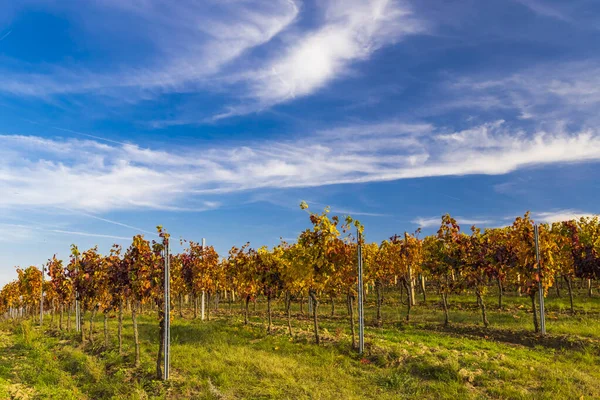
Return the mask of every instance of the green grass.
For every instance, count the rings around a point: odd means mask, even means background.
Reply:
[[[44,332],[29,322],[5,322],[0,325],[0,398],[115,399],[182,398],[221,399],[349,399],[372,398],[386,399],[417,398],[468,399],[472,398],[541,399],[600,398],[600,298],[577,295],[575,316],[569,313],[568,299],[551,297],[546,300],[548,337],[541,338],[533,334],[528,298],[505,296],[503,310],[498,310],[496,298],[491,293],[486,299],[491,328],[483,329],[473,295],[450,296],[451,325],[445,329],[441,324],[443,317],[438,298],[429,295],[428,302],[413,308],[410,323],[402,322],[406,310],[397,300],[399,293],[386,293],[382,327],[374,327],[373,297],[369,297],[366,312],[366,352],[362,357],[350,349],[349,322],[341,301],[334,317],[330,316],[330,304],[319,307],[323,341],[319,347],[313,344],[312,321],[296,307],[293,320],[294,336],[289,337],[281,303],[275,306],[275,333],[266,335],[263,303],[259,302],[249,324],[245,327],[238,303],[230,312],[226,304],[208,321],[193,320],[188,311],[182,320],[175,310],[172,325],[172,379],[165,383],[154,379],[155,358],[157,350],[157,326],[154,312],[146,311],[140,318],[141,368],[133,368],[133,341],[130,317],[125,320],[123,356],[116,351],[116,319],[110,319],[110,346],[104,349],[100,317],[96,323],[96,344],[80,344],[74,334],[50,329],[48,317]]]

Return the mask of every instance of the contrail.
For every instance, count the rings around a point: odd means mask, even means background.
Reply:
[[[47,230],[47,231],[64,234],[76,235],[81,236],[96,237],[107,238],[123,240],[129,240],[132,238],[117,236],[102,234],[98,234],[85,232],[75,231],[71,231],[55,229]]]
[[[460,201],[460,199],[456,197],[445,194],[442,194],[442,195],[451,199],[453,199],[459,201]]]
[[[74,213],[79,214],[95,219],[105,222],[120,226],[141,232],[156,236],[159,236],[155,232],[149,231],[133,226],[125,224],[120,222],[107,219],[96,216],[95,215],[86,213],[81,211],[69,209],[68,208],[58,207],[60,209]]]
[[[30,229],[38,231],[58,233],[63,234],[93,237],[107,238],[123,240],[129,240],[132,238],[126,237],[112,235],[102,234],[78,231],[73,231],[57,229],[50,229],[39,226],[33,225],[13,224],[5,223],[1,225],[21,228]]]
[[[49,126],[50,128],[58,130],[75,134],[92,138],[112,143],[123,145],[128,145],[128,143],[118,141],[102,137],[76,131],[64,128],[53,126]]]
[[[73,130],[60,127],[43,124],[39,122],[20,117],[19,118],[30,123],[43,127],[49,128],[78,135],[88,137],[107,142],[118,144],[123,146],[131,144],[129,143],[114,140],[99,136],[89,134]]]
[[[0,36],[0,41],[4,40],[7,37],[12,33],[12,30],[9,30],[8,32],[1,37]]]

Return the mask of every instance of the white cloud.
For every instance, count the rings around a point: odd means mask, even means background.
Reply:
[[[351,63],[366,59],[377,49],[400,40],[405,36],[422,32],[426,29],[424,23],[416,19],[406,2],[395,0],[330,0],[323,3],[323,23],[317,28],[299,35],[288,43],[282,54],[270,60],[260,69],[244,75],[250,82],[250,96],[258,101],[257,105],[231,109],[217,118],[250,112],[295,98],[311,94],[321,88],[329,82],[344,75]]]
[[[600,104],[600,64],[594,61],[544,64],[536,65],[514,74],[496,79],[488,77],[470,77],[457,80],[450,85],[451,90],[456,96],[456,100],[447,102],[444,107],[472,109],[483,109],[487,111],[498,111],[517,110],[517,118],[524,120],[531,120],[540,125],[559,125],[573,122],[589,126],[596,126],[600,120],[597,114],[597,109]]]
[[[469,230],[467,228],[473,225],[479,225],[479,227],[495,223],[494,221],[489,219],[477,219],[458,217],[454,217],[459,225],[462,227],[462,230]],[[422,228],[439,227],[441,223],[441,216],[439,217],[419,217],[412,220],[411,222]]]
[[[145,149],[133,144],[103,144],[90,140],[56,139],[22,136],[0,136],[0,206],[8,207],[29,206],[60,207],[82,211],[96,212],[110,210],[146,208],[209,210],[220,206],[214,195],[255,189],[305,187],[345,183],[386,181],[410,178],[475,174],[502,174],[528,166],[558,163],[600,161],[600,132],[595,130],[546,132],[542,131],[531,133],[512,129],[504,122],[498,121],[459,131],[430,127],[424,130],[423,124],[414,124],[414,131],[405,123],[360,124],[363,135],[348,134],[352,129],[329,130],[280,141],[259,141],[252,145],[203,147],[198,149],[192,143],[184,149],[164,150]]]
[[[104,31],[109,36],[114,30],[135,37],[140,37],[144,45],[150,44],[151,54],[130,62],[122,68],[104,71],[79,65],[64,66],[60,65],[48,66],[45,71],[27,74],[16,74],[5,70],[0,76],[0,91],[18,95],[44,97],[58,94],[81,93],[91,93],[95,95],[115,95],[125,100],[147,98],[151,92],[170,92],[197,91],[201,82],[219,72],[229,63],[241,56],[244,52],[268,42],[294,22],[299,11],[298,6],[291,0],[277,0],[256,3],[244,1],[211,1],[201,2],[185,0],[174,3],[166,0],[126,1],[103,0],[83,7],[46,1],[36,2],[47,5],[52,9],[62,9],[66,15],[75,14],[73,21],[81,22],[85,29],[95,28],[94,36]],[[112,22],[99,24],[98,19]],[[104,19],[97,17],[103,15]]]
[[[538,212],[532,213],[532,219],[537,222],[542,223],[549,223],[567,221],[581,218],[582,217],[590,217],[594,216],[594,214],[573,209],[563,209],[559,210],[543,212]]]
[[[23,225],[3,223],[0,223],[0,242],[9,243],[16,243],[29,241],[34,235],[31,228]]]
[[[25,68],[0,69],[0,91],[14,95],[39,97],[50,100],[57,95],[85,94],[96,97],[107,96],[118,101],[131,103],[168,93],[199,93],[207,90],[230,93],[237,103],[226,105],[224,111],[211,117],[199,116],[197,111],[184,113],[188,117],[179,116],[150,122],[155,127],[205,122],[259,111],[294,98],[313,94],[332,81],[350,75],[352,64],[368,59],[378,49],[395,43],[407,36],[424,32],[429,26],[415,16],[407,0],[327,0],[318,2],[313,14],[293,0],[255,1],[198,1],[184,0],[175,3],[164,0],[123,1],[101,0],[84,8],[45,0],[26,0],[24,4],[33,2],[37,8],[45,6],[52,12],[60,11],[82,30],[78,34],[97,38],[105,35],[118,44],[117,32],[140,44],[140,51],[133,52],[130,58],[114,67],[115,63],[99,66],[80,61],[68,64],[29,66]],[[99,24],[98,20],[111,21],[110,26]],[[300,19],[309,23],[296,24]]]
[[[405,0],[329,0],[318,3],[314,28],[294,25],[302,8],[292,0],[278,0],[267,2],[240,1],[208,2],[178,1],[176,5],[165,0],[129,1],[102,0],[87,9],[40,0],[38,3],[65,10],[66,15],[75,14],[74,20],[93,26],[95,36],[107,28],[97,23],[98,12],[119,24],[119,28],[151,45],[151,51],[138,61],[129,61],[120,69],[100,70],[83,64],[47,66],[33,73],[21,74],[5,70],[0,76],[0,91],[22,96],[50,97],[59,94],[75,94],[109,95],[125,101],[138,101],[160,93],[183,92],[197,92],[211,88],[221,90],[232,84],[237,97],[242,98],[242,105],[232,106],[211,120],[257,111],[293,98],[313,93],[335,79],[347,74],[352,63],[367,59],[379,48],[392,44],[406,36],[425,31],[425,23],[416,18]],[[251,55],[252,50],[272,41],[276,36],[278,40],[265,54]],[[177,119],[154,122],[159,126],[194,122]],[[292,26],[295,30],[281,37]]]
[[[287,209],[296,210],[298,209],[298,204],[304,201],[308,204],[310,209],[314,211],[328,207],[332,213],[356,216],[381,217],[388,217],[391,215],[369,211],[360,210],[353,208],[349,208],[341,206],[304,199],[297,197],[291,197],[281,193],[273,193],[273,191],[260,191],[252,194],[248,202],[249,203],[263,202]]]
[[[554,6],[550,2],[543,0],[514,0],[528,8],[533,12],[539,15],[556,19],[567,22],[572,21],[565,11],[560,10]]]
[[[494,223],[494,221],[493,220],[485,219],[472,219],[466,218],[458,217],[456,218],[458,223],[464,225],[468,225],[469,227],[473,225],[485,225]]]
[[[354,216],[380,217],[389,217],[389,214],[378,213],[366,211],[362,211],[354,209],[349,209],[344,207],[340,207],[312,201],[307,201],[307,203],[310,207],[315,206],[323,208],[329,207],[332,213],[342,214]]]
[[[419,217],[412,220],[411,223],[415,224],[422,228],[427,228],[431,227],[438,226],[441,224],[441,217],[431,217],[429,218]]]

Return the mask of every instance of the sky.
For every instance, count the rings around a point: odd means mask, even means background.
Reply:
[[[176,238],[198,241],[204,238],[224,256],[232,245],[273,246],[283,239],[292,240],[310,224],[299,204],[304,199],[315,212],[330,206],[333,214],[351,215],[364,223],[367,240],[378,241],[421,227],[426,235],[436,231],[442,214],[451,213],[463,228],[504,226],[529,210],[537,223],[600,213],[600,2],[593,0],[318,0],[227,1],[108,0],[78,1],[24,0],[4,2],[0,7],[0,285],[16,277],[14,266],[41,265],[54,255],[67,260],[72,242],[84,249],[96,245],[105,253],[114,242],[126,247],[136,233],[153,240],[156,225],[162,225]]]

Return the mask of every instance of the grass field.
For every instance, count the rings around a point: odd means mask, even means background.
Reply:
[[[155,312],[147,311],[140,318],[140,336],[142,344],[142,366],[133,368],[133,340],[130,317],[125,320],[123,356],[116,349],[116,319],[110,319],[110,345],[105,349],[101,318],[97,319],[95,345],[79,343],[75,334],[49,329],[50,317],[46,317],[44,333],[30,321],[20,322],[7,321],[0,324],[0,398],[114,399],[181,398],[217,399],[258,398],[293,399],[301,398],[330,399],[376,398],[385,399],[412,398],[461,398],[560,399],[600,398],[600,298],[589,298],[583,292],[575,298],[576,314],[570,315],[568,298],[551,296],[546,302],[548,336],[541,338],[533,333],[529,298],[505,295],[503,310],[498,310],[494,295],[487,296],[489,328],[483,328],[474,295],[450,296],[450,327],[442,327],[443,316],[438,297],[429,296],[427,304],[420,303],[412,310],[410,323],[403,322],[406,309],[393,299],[397,294],[388,292],[383,309],[383,327],[373,326],[374,308],[371,297],[367,309],[366,352],[362,357],[351,350],[350,327],[345,307],[338,306],[335,316],[330,317],[330,306],[324,302],[320,309],[320,322],[324,340],[320,346],[313,344],[312,320],[295,309],[293,323],[294,335],[290,338],[281,303],[275,307],[275,333],[266,335],[264,304],[259,302],[249,324],[244,326],[239,303],[230,310],[226,303],[206,321],[193,320],[188,312],[183,320],[175,310],[172,325],[172,379],[168,382],[154,381],[155,357],[158,350]]]

